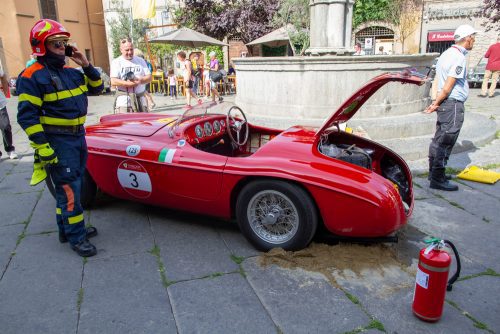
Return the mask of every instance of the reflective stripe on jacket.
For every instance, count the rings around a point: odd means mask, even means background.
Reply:
[[[86,118],[88,102],[86,93],[97,94],[102,93],[103,87],[99,72],[91,65],[84,69],[84,74],[75,69],[67,67],[49,70],[42,64],[37,62],[19,74],[16,85],[16,89],[19,95],[18,102],[18,111],[17,118],[20,125],[27,134],[30,140],[38,144],[42,144],[47,142],[42,124],[65,126],[83,125]]]

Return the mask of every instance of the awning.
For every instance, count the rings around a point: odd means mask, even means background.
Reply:
[[[275,47],[279,46],[288,45],[290,41],[287,29],[286,27],[282,27],[267,34],[245,45],[249,46],[261,44],[271,47]]]
[[[450,31],[438,31],[428,32],[427,41],[430,42],[452,41],[454,41],[454,31],[452,30]]]

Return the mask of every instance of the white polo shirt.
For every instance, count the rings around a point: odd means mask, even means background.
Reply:
[[[436,65],[436,75],[438,79],[438,94],[442,89],[446,80],[449,76],[453,77],[457,79],[448,97],[464,102],[466,101],[469,93],[469,87],[466,78],[467,73],[466,64],[466,58],[467,50],[461,46],[453,45],[441,54]]]

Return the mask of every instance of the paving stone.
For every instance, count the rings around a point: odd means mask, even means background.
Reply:
[[[22,173],[11,173],[5,176],[0,183],[0,193],[4,194],[8,193],[13,194],[29,192],[36,192],[42,190],[46,183],[42,182],[35,186],[30,186],[29,184],[32,176],[32,172],[24,172]]]
[[[91,211],[89,216],[86,221],[96,227],[99,233],[97,237],[92,238],[92,242],[97,248],[99,254],[89,259],[91,261],[107,257],[123,255],[144,252],[151,250],[154,245],[153,238],[144,206],[140,204],[116,199],[113,199],[101,205],[97,205]]]
[[[368,316],[357,306],[348,299],[342,291],[332,286],[323,275],[298,269],[293,270],[280,268],[274,265],[264,268],[259,266],[257,257],[243,261],[243,266],[249,282],[274,321],[284,333],[342,333],[360,327],[364,327],[370,323]]]
[[[2,157],[0,159],[0,181],[8,174],[9,174],[16,165],[16,164],[11,162],[10,160],[5,158],[3,154]]]
[[[261,253],[253,247],[245,238],[239,229],[236,223],[235,223],[223,228],[218,228],[217,230],[220,234],[232,254],[242,257],[247,257],[256,256]]]
[[[167,211],[161,217],[158,210],[149,214],[157,245],[160,247],[162,259],[166,269],[166,274],[169,280],[177,281],[202,277],[216,273],[226,273],[236,271],[240,268],[236,263],[231,260],[231,253],[220,236],[215,229],[209,222],[210,217],[189,215],[189,214],[174,213]]]
[[[13,170],[14,173],[23,173],[21,172],[32,173],[33,171],[33,155],[31,151],[31,153],[27,153],[21,154],[18,152],[19,156],[19,160],[14,169]],[[16,149],[17,151],[17,146]]]
[[[62,245],[45,235],[29,236],[22,240],[3,278],[0,282],[0,298],[1,302],[0,315],[1,333],[76,333],[77,319],[77,297],[82,277],[82,258],[77,255],[66,245]]]
[[[38,200],[39,194],[38,192],[18,194],[7,194],[1,191],[0,192],[1,213],[0,226],[2,226],[27,222]]]
[[[476,189],[484,193],[492,196],[498,199],[500,199],[500,182],[496,182],[496,183],[492,185],[483,183],[468,181],[464,180],[460,180],[460,182],[474,189]]]
[[[363,270],[360,275],[349,273],[335,274],[336,280],[346,291],[356,297],[370,315],[383,324],[387,332],[396,334],[433,333],[455,333],[459,327],[461,333],[480,333],[478,329],[474,327],[471,321],[454,308],[446,304],[444,310],[442,319],[436,323],[425,323],[414,316],[411,309],[414,289],[414,277],[396,267],[391,267],[384,267],[382,272],[373,270]]]
[[[413,181],[414,185],[413,189],[414,193],[414,198],[417,200],[426,199],[436,197],[430,192],[429,192],[427,179],[421,178],[414,178]]]
[[[457,208],[440,199],[430,199],[416,202],[414,213],[411,219],[410,223],[421,231],[430,235],[444,239],[448,239],[454,243],[459,252],[473,261],[500,272],[500,255],[497,250],[498,246],[498,224],[488,224],[476,217],[471,215],[465,211]]]
[[[447,300],[454,302],[464,311],[468,313],[477,320],[487,325],[489,329],[496,333],[500,333],[500,319],[499,315],[500,305],[500,277],[490,276],[481,276],[455,283],[453,291],[447,294]]]
[[[22,232],[25,226],[22,224],[15,224],[17,225],[0,226],[0,276],[1,276],[5,268],[8,263],[12,253],[14,251],[18,237]]]
[[[52,196],[46,186],[36,206],[27,229],[26,234],[35,234],[43,232],[56,231],[58,230],[56,220],[56,212],[55,214],[56,202]]]
[[[276,333],[277,329],[247,281],[239,274],[228,274],[219,277],[188,281],[177,283],[168,288],[174,314],[178,325],[179,333]]]
[[[176,327],[167,292],[163,286],[158,271],[158,265],[154,256],[148,253],[140,253],[131,255],[109,258],[96,261],[89,261],[85,266],[83,288],[83,301],[81,306],[79,328],[78,333],[176,333]]]
[[[447,192],[443,193],[442,191],[431,189],[430,191],[435,194],[438,194],[445,197],[447,201],[455,202],[466,210],[469,213],[486,222],[500,223],[500,217],[498,208],[500,205],[500,198],[491,197],[486,195],[480,191],[466,186],[462,186],[459,191],[453,192]]]

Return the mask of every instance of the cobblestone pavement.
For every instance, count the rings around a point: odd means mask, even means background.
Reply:
[[[235,223],[122,201],[102,196],[91,210],[86,211],[86,221],[99,229],[99,235],[93,239],[98,248],[98,256],[87,259],[78,258],[67,244],[58,243],[54,213],[55,202],[44,185],[28,187],[32,166],[32,154],[26,137],[15,122],[16,98],[12,98],[7,106],[11,117],[19,160],[1,159],[0,167],[0,333],[372,333],[500,333],[500,240],[500,186],[459,181],[460,191],[452,193],[430,190],[425,176],[415,178],[416,199],[414,213],[408,225],[400,233],[399,244],[389,244],[388,258],[395,254],[391,260],[380,258],[364,262],[382,245],[357,246],[363,256],[355,259],[335,255],[336,250],[349,245],[338,245],[325,234],[319,233],[314,245],[295,257],[292,253],[274,257],[258,253],[243,238]],[[447,295],[442,320],[433,324],[423,322],[414,317],[411,310],[416,261],[422,238],[429,235],[450,239],[457,245],[462,257],[462,277]],[[472,163],[498,169],[500,148],[497,141],[452,159],[451,164],[459,168]],[[471,98],[467,108],[499,117],[500,95],[492,99]],[[89,125],[111,109],[112,96],[90,97]],[[183,102],[156,96],[160,110],[171,111]],[[348,267],[325,267],[315,270],[316,260],[338,260]],[[325,249],[334,255],[325,258],[321,253]],[[415,170],[424,162],[411,162]]]

